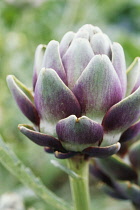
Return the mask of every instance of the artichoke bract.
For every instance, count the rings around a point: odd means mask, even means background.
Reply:
[[[57,158],[67,158],[77,154],[81,154],[92,157],[106,157],[118,152],[120,145],[119,141],[123,133],[130,128],[133,124],[139,120],[140,116],[140,75],[138,70],[139,66],[139,58],[136,59],[128,71],[128,78],[129,84],[127,84],[127,76],[124,52],[123,49],[119,43],[112,43],[108,36],[97,27],[88,24],[83,26],[75,33],[71,31],[65,34],[60,42],[52,40],[46,45],[39,45],[36,50],[35,55],[33,79],[33,91],[24,86],[18,79],[11,75],[7,77],[8,85],[16,102],[23,113],[35,126],[23,125],[19,125],[19,128],[22,133],[38,145],[44,146],[46,151],[54,153]],[[133,77],[132,81],[129,77]]]

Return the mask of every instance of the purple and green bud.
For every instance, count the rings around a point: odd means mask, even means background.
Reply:
[[[108,36],[101,31],[97,26],[87,25],[82,26],[76,33],[70,31],[64,35],[60,43],[54,40],[50,41],[47,45],[39,45],[36,50],[35,55],[33,79],[33,92],[21,83],[13,76],[8,76],[7,81],[14,98],[20,109],[23,113],[34,125],[34,127],[30,127],[26,125],[19,126],[20,131],[33,141],[41,146],[44,146],[46,151],[54,152],[55,156],[59,158],[66,158],[78,154],[94,157],[106,157],[116,153],[120,148],[119,141],[125,133],[131,131],[131,127],[136,124],[140,117],[140,96],[139,61],[138,57],[126,72],[125,58],[123,49],[119,43],[112,43]],[[140,132],[140,126],[136,126],[138,135]],[[130,78],[136,71],[132,83]]]

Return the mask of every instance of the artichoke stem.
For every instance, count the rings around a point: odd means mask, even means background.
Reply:
[[[81,156],[73,158],[67,160],[69,169],[73,171],[78,175],[79,175],[79,178],[74,178],[69,176],[70,181],[70,185],[71,189],[73,202],[74,206],[74,210],[90,210],[90,204],[89,187],[89,161],[84,159],[84,156]]]

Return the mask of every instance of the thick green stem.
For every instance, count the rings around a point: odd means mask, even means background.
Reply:
[[[68,165],[69,169],[73,171],[79,176],[78,178],[74,178],[70,176],[70,183],[72,195],[73,200],[74,204],[74,210],[89,210],[90,208],[90,204],[89,187],[89,162],[82,157],[75,157],[77,158],[68,159]]]

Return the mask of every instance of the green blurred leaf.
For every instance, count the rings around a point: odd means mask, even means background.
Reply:
[[[70,210],[71,208],[71,206],[64,201],[58,197],[52,192],[44,186],[44,185],[39,178],[35,176],[31,170],[23,165],[21,161],[17,158],[13,151],[9,148],[7,146],[4,142],[0,136],[0,162],[14,175],[24,184],[31,188],[36,194],[48,204],[57,209],[62,210]]]
[[[55,160],[51,160],[51,163],[56,167],[57,167],[63,171],[71,177],[74,178],[80,178],[80,176],[72,170],[71,170],[65,166],[61,164],[57,161]]]

